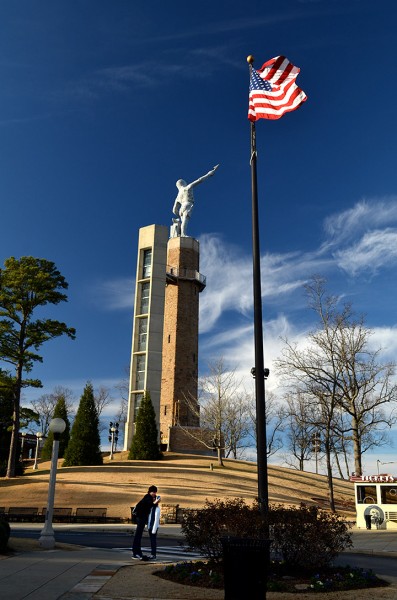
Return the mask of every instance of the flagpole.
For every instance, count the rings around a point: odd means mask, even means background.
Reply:
[[[266,429],[265,379],[263,349],[262,299],[261,284],[260,243],[259,229],[258,206],[257,177],[256,123],[251,121],[251,159],[252,211],[253,270],[254,321],[255,363],[256,422],[257,442],[258,499],[260,512],[263,517],[267,515],[269,506],[268,489],[267,450]],[[254,58],[250,56],[246,59],[249,64],[250,75]]]

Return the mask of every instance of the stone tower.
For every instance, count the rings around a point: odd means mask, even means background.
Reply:
[[[170,444],[169,434],[170,428],[176,425],[187,427],[199,427],[199,414],[197,402],[199,294],[205,288],[205,279],[199,272],[199,242],[192,237],[174,237],[169,240],[167,247],[167,259],[162,356],[162,370],[160,404],[160,430],[163,444]]]
[[[149,390],[156,415],[157,424],[162,448],[177,451],[204,451],[204,447],[182,433],[188,428],[199,429],[199,411],[197,402],[199,294],[205,287],[205,277],[199,273],[199,242],[191,237],[173,237],[168,240],[168,230],[165,226],[152,225],[140,229],[139,234],[130,374],[128,412],[125,433],[124,450],[129,449],[135,430],[135,421],[144,392]]]

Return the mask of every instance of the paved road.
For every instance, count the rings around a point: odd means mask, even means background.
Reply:
[[[58,542],[74,544],[91,548],[112,549],[115,553],[119,553],[125,560],[130,560],[132,537],[131,532],[115,531],[101,531],[55,530],[55,537]],[[338,564],[371,569],[379,576],[397,585],[397,556],[379,556],[369,553],[349,553],[341,554],[334,562]],[[161,560],[172,562],[200,558],[199,553],[185,553],[180,544],[180,539],[162,535],[159,531],[158,540],[158,555]],[[37,539],[40,534],[37,528],[26,528],[13,529],[12,533],[13,537],[25,537]],[[142,548],[145,553],[150,554],[149,539],[145,533],[142,540]],[[365,538],[365,534],[360,534],[360,538]]]
[[[110,549],[121,554],[123,559],[129,560],[131,556],[132,535],[128,533],[118,532],[105,532],[89,531],[85,532],[73,531],[55,531],[55,537],[57,542],[62,543],[74,544],[91,548],[97,548]],[[178,539],[167,537],[163,537],[159,534],[157,538],[157,555],[160,560],[173,562],[187,560],[192,560],[200,558],[200,554],[195,552],[186,552],[182,547]],[[19,529],[12,532],[13,537],[34,539],[38,539],[40,534],[37,529]],[[151,555],[150,545],[148,537],[144,534],[142,541],[142,549],[144,554]]]
[[[381,578],[397,585],[397,557],[380,556],[363,554],[343,553],[333,562],[337,565],[348,565],[352,567],[359,567],[367,570],[371,570]]]
[[[65,531],[59,530],[55,530],[55,537],[57,542],[62,543],[76,544],[83,546],[101,548],[126,548],[131,549],[132,539],[131,533],[120,531],[87,531],[69,530]],[[36,529],[26,527],[18,529],[12,530],[12,536],[15,537],[36,539],[40,536],[40,532]],[[180,547],[180,540],[176,538],[165,537],[159,532],[157,539],[159,545],[164,544],[172,546]],[[143,539],[143,543],[150,541],[148,537],[144,532]]]

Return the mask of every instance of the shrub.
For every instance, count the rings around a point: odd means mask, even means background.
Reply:
[[[103,465],[103,460],[100,448],[99,421],[98,413],[96,408],[92,384],[88,382],[85,387],[81,398],[71,432],[70,440],[65,453],[63,466],[79,466],[84,465],[88,466]]]
[[[10,535],[10,527],[7,521],[0,519],[0,553],[4,553],[6,551],[8,542]]]
[[[181,529],[189,548],[197,550],[209,560],[218,561],[222,558],[222,547],[221,538],[226,536],[263,539],[267,537],[267,526],[270,531],[271,551],[282,558],[288,566],[294,569],[307,566],[307,559],[310,555],[310,567],[320,568],[329,564],[334,557],[347,547],[352,545],[348,524],[338,515],[312,507],[304,506],[298,507],[270,506],[267,524],[261,517],[257,504],[249,506],[240,497],[224,501],[218,499],[213,502],[206,500],[204,508],[187,511],[183,518]]]
[[[310,567],[321,568],[330,564],[333,558],[346,548],[352,545],[348,524],[337,514],[322,510],[315,506],[302,506],[298,508],[279,506],[272,506],[269,512],[269,520],[272,543],[272,550],[280,554],[286,563],[295,568],[304,568],[307,564],[307,557],[310,556]]]
[[[222,557],[222,547],[221,538],[226,536],[241,537],[264,537],[264,531],[259,512],[256,507],[250,507],[240,498],[225,500],[216,499],[212,502],[207,499],[203,509],[195,509],[185,512],[182,522],[181,530],[189,548],[198,550],[209,560],[219,561]]]
[[[128,458],[134,460],[159,460],[162,456],[158,443],[158,432],[156,422],[156,416],[149,392],[147,390],[142,399],[137,415],[135,432],[130,449]]]

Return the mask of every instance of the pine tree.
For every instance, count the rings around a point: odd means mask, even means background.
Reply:
[[[70,440],[65,453],[65,458],[63,466],[75,466],[102,465],[103,461],[100,449],[99,420],[98,414],[95,405],[93,387],[91,383],[87,383],[80,401],[76,416],[71,431]]]
[[[138,460],[156,460],[160,459],[162,455],[159,450],[158,439],[158,433],[154,408],[150,396],[150,392],[145,392],[137,415],[136,424],[136,428],[129,454],[129,459]]]
[[[25,374],[30,372],[36,362],[42,362],[42,357],[38,353],[42,345],[48,341],[64,335],[75,339],[75,329],[67,327],[65,323],[46,317],[47,305],[56,305],[67,300],[67,296],[62,292],[68,288],[68,284],[52,261],[26,256],[19,259],[11,257],[5,261],[4,268],[0,270],[0,361],[12,366],[11,375],[13,402],[12,430],[6,477],[11,478],[16,475],[15,468],[18,461],[18,453],[21,412],[20,400],[23,388],[28,386],[40,387],[42,383],[38,380],[25,378]],[[40,313],[40,318],[34,319],[38,309]]]
[[[59,458],[63,458],[70,439],[70,422],[68,416],[65,398],[64,396],[60,396],[54,410],[53,418],[60,418],[64,420],[66,424],[65,431],[61,434],[59,444],[59,450],[58,454]],[[52,455],[52,449],[54,436],[50,430],[41,452],[41,458],[44,460],[50,460]]]

